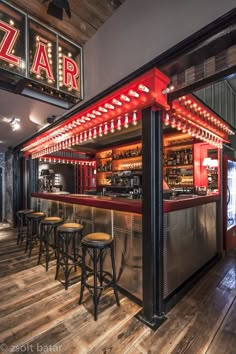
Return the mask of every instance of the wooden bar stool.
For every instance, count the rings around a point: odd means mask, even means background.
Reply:
[[[111,235],[104,233],[97,232],[89,234],[84,237],[81,242],[82,250],[82,267],[81,288],[80,293],[79,304],[83,303],[82,302],[84,289],[86,287],[89,291],[92,296],[93,300],[94,308],[94,320],[97,321],[97,314],[99,301],[102,293],[106,288],[111,287],[113,288],[116,301],[118,307],[120,304],[118,296],[116,280],[115,260],[114,255],[114,241]],[[111,262],[112,270],[112,274],[109,272],[103,270],[103,266],[104,254],[107,249],[110,249]],[[93,263],[93,270],[89,272],[86,268],[86,253],[89,254]],[[93,285],[89,284],[87,280],[88,280],[89,276],[93,276]],[[112,279],[108,281],[107,277]],[[104,281],[106,278],[106,282]]]
[[[25,253],[29,250],[29,257],[31,257],[32,250],[33,246],[33,240],[35,240],[39,239],[39,226],[40,222],[46,215],[42,212],[34,212],[26,215],[27,227],[27,235],[26,242]]]
[[[17,238],[17,244],[22,243],[26,234],[26,230],[24,228],[26,221],[26,215],[35,211],[32,209],[24,209],[22,210],[17,211],[16,216],[17,214],[17,227],[18,231]]]
[[[42,254],[46,255],[45,256],[46,266],[46,271],[48,271],[48,267],[51,256],[54,253],[56,257],[56,231],[58,226],[63,223],[63,219],[59,217],[46,217],[41,221],[40,226],[40,243],[38,259],[38,266],[40,263]],[[52,252],[50,254],[50,250],[51,248]]]
[[[65,279],[64,286],[67,291],[69,284],[69,276],[73,267],[76,272],[78,266],[80,262],[79,258],[80,258],[79,254],[80,244],[82,236],[83,225],[76,223],[65,223],[57,228],[57,238],[56,242],[57,252],[56,250],[57,256],[57,262],[55,279],[57,279],[59,272],[60,267],[62,267],[64,273]]]

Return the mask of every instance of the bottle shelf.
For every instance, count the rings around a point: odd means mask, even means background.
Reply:
[[[174,165],[163,165],[163,168],[169,168],[173,169],[180,168],[178,169],[185,168],[192,168],[193,166],[193,164],[185,164],[181,165],[183,164],[179,165],[180,164],[176,165],[178,164]]]
[[[128,160],[137,159],[142,157],[142,155],[138,155],[134,156],[128,157],[117,158],[113,158],[112,162],[123,160]]]
[[[97,171],[97,174],[102,173],[112,173],[114,171]]]
[[[96,159],[101,160],[111,160],[112,158],[112,156],[108,156],[110,157],[99,157]]]

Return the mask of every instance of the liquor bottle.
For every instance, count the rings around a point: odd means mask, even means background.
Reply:
[[[189,163],[188,158],[188,154],[186,149],[184,153],[185,154],[184,157],[184,164],[188,165],[187,164]]]
[[[176,164],[179,165],[180,163],[180,151],[177,151],[176,156]]]
[[[176,152],[173,152],[173,160],[172,164],[175,165],[176,165],[176,159],[177,161],[176,156]]]
[[[183,148],[180,153],[180,164],[184,164],[184,162],[185,154]]]
[[[189,164],[192,164],[193,162],[192,148],[191,150],[190,148],[188,156]]]

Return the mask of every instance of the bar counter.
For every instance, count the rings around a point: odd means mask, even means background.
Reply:
[[[143,264],[142,245],[143,234],[142,215],[142,201],[137,199],[131,199],[75,194],[45,193],[33,193],[31,208],[42,211],[47,215],[62,217],[64,221],[81,221],[84,225],[84,234],[101,231],[111,234],[115,241],[115,257],[119,287],[139,300],[142,300],[142,268]],[[211,193],[211,195],[201,196],[193,196],[183,195],[173,200],[163,200],[163,207],[164,271],[164,284],[163,295],[165,299],[190,277],[217,254],[217,239],[219,212],[220,195]],[[111,265],[106,261],[105,265],[108,271]]]

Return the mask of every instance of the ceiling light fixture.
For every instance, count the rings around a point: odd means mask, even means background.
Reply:
[[[71,18],[71,12],[68,0],[51,0],[48,6],[47,13],[52,16],[60,20],[63,20],[63,11],[64,9],[66,13],[69,18]],[[49,0],[43,0],[43,3],[47,2]]]
[[[12,126],[12,131],[13,131],[17,130],[21,128],[20,123],[20,118],[14,117],[10,122],[11,128]]]

